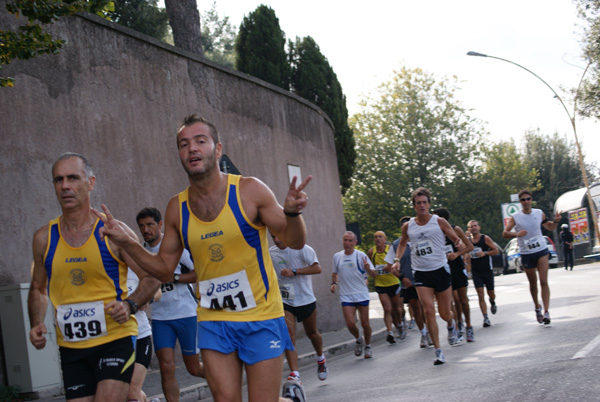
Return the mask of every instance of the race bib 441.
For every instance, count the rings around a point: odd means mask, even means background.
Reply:
[[[234,312],[238,312],[254,308],[256,304],[247,276],[246,271],[243,270],[234,274],[199,282],[199,289],[201,297],[200,305],[204,308],[218,310],[222,309]]]

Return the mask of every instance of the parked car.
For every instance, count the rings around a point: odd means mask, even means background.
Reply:
[[[506,256],[507,264],[507,272],[523,272],[523,267],[521,261],[521,257],[517,243],[517,239],[513,237],[508,243],[504,249],[504,252]],[[558,266],[558,256],[556,251],[556,247],[554,243],[550,237],[544,236],[548,249],[550,253],[549,260],[550,267],[554,268]]]

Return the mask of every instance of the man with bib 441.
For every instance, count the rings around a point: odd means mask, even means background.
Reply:
[[[291,247],[299,250],[305,244],[306,230],[301,213],[306,206],[308,198],[303,190],[312,177],[310,176],[297,186],[295,177],[291,183],[282,208],[269,188],[258,179],[227,174],[219,171],[219,160],[222,154],[222,147],[216,127],[203,118],[193,115],[186,118],[177,132],[176,143],[182,165],[188,176],[190,186],[169,201],[164,218],[164,235],[158,254],[152,255],[117,225],[107,208],[103,206],[106,216],[104,235],[121,245],[149,273],[164,282],[171,281],[184,247],[190,252],[198,278],[197,292],[200,299],[198,310],[198,340],[208,384],[215,401],[242,401],[242,374],[245,366],[248,386],[248,401],[278,401],[284,350],[293,348],[285,322],[283,308],[276,275],[268,250],[267,229]],[[299,384],[285,383],[283,395],[303,401],[303,392]]]
[[[44,320],[49,298],[54,307],[57,326],[57,334],[66,399],[81,401],[125,401],[134,369],[135,358],[134,345],[138,330],[136,319],[132,318],[139,308],[150,300],[160,285],[158,281],[142,271],[122,248],[100,234],[105,222],[95,216],[90,204],[90,193],[94,188],[96,179],[87,158],[75,153],[65,153],[59,157],[52,167],[54,189],[63,214],[35,232],[33,243],[34,266],[28,300],[28,309],[31,328],[29,339],[36,349],[45,348],[47,330]],[[139,284],[135,292],[129,296],[127,286],[128,266],[139,276]],[[124,233],[137,240],[134,232],[123,223],[115,221]]]

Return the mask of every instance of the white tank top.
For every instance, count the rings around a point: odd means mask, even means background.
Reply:
[[[541,228],[543,212],[539,209],[532,209],[530,213],[526,214],[520,211],[512,215],[515,222],[515,228],[516,232],[523,230],[527,230],[527,234],[523,237],[518,237],[517,241],[519,248],[521,254],[531,254],[542,251],[547,249],[546,242],[542,234]]]
[[[136,319],[138,323],[138,339],[141,339],[151,335],[151,327],[145,311],[143,310],[139,310],[135,314]],[[135,273],[128,267],[127,283],[128,291],[128,295],[131,295],[137,288],[139,284],[139,279]]]
[[[409,221],[407,233],[411,244],[411,261],[413,270],[420,271],[433,271],[443,267],[447,264],[447,259],[445,249],[445,235],[438,224],[438,215],[432,215],[429,221],[423,226],[417,224],[414,217]]]
[[[160,299],[152,304],[152,319],[166,321],[197,316],[197,303],[193,295],[193,290],[190,284],[186,283],[177,283],[170,282],[161,284],[161,289],[162,295]],[[192,271],[194,267],[188,251],[184,248],[180,261],[174,273],[181,274],[182,263]],[[157,253],[160,247],[160,243],[153,247],[144,243],[144,247],[151,252]]]

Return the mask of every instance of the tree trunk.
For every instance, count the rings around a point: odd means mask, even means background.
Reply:
[[[165,5],[169,19],[170,24],[172,28],[175,46],[195,53],[203,56],[202,44],[201,43],[200,17],[196,2],[196,0],[165,0]]]

